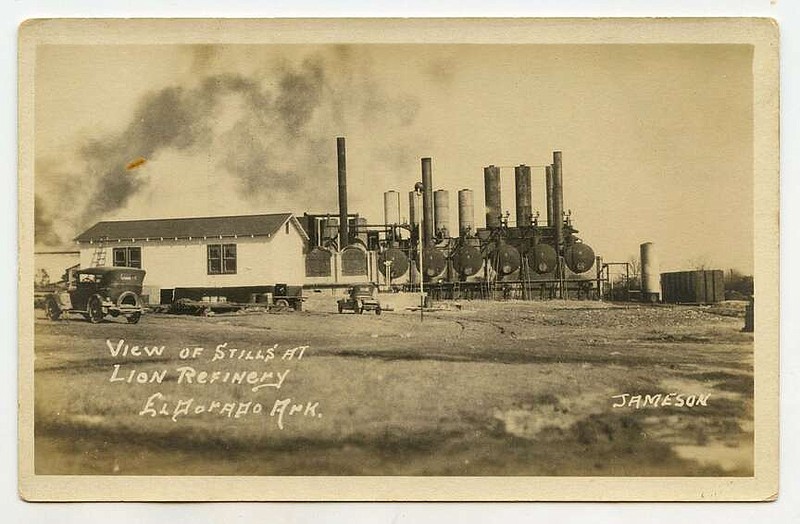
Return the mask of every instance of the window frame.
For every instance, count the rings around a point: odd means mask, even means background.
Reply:
[[[112,263],[113,267],[125,267],[142,268],[142,250],[141,246],[128,246],[124,247],[112,247]],[[131,265],[133,258],[130,254],[135,250],[138,254],[137,265]],[[124,264],[117,264],[117,254],[119,253],[123,254]]]
[[[207,244],[207,275],[224,275],[237,274],[238,266],[238,251],[236,243],[218,243],[214,244]],[[212,250],[216,250],[216,255],[212,257]],[[213,267],[214,263],[218,264],[218,270]]]

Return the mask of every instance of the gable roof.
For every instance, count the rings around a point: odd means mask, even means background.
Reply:
[[[74,239],[78,242],[97,242],[111,240],[156,240],[160,239],[251,236],[272,236],[290,220],[304,238],[308,240],[308,236],[295,217],[290,213],[209,217],[174,218],[112,221],[100,221]]]

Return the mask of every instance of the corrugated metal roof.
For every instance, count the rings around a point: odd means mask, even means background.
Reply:
[[[159,239],[248,236],[270,236],[276,233],[289,219],[306,239],[307,235],[295,217],[290,213],[271,214],[209,217],[175,218],[111,221],[100,221],[74,239],[79,242],[97,242],[102,240]]]

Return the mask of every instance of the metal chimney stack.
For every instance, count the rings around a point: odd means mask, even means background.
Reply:
[[[545,166],[546,182],[546,198],[547,220],[547,226],[554,226],[553,209],[553,174],[552,165]]]
[[[555,230],[556,245],[557,243],[559,254],[563,245],[563,196],[562,173],[562,155],[561,151],[553,151],[553,215]]]
[[[425,244],[432,242],[434,235],[434,219],[433,200],[432,177],[432,171],[431,158],[427,157],[421,159],[422,178],[423,190],[423,240]]]
[[[485,198],[486,228],[491,228],[500,227],[501,223],[501,213],[502,215],[501,201],[500,168],[493,165],[484,168]]]
[[[348,220],[347,197],[346,166],[346,150],[344,137],[337,137],[338,180],[339,213],[340,249],[349,243],[349,227]]]
[[[515,167],[515,184],[516,206],[516,226],[521,227],[530,226],[533,218],[532,207],[531,171],[529,166],[523,164]]]

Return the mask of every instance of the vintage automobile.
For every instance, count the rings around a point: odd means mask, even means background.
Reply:
[[[140,297],[145,271],[137,268],[121,267],[93,267],[75,271],[70,277],[65,288],[48,295],[45,300],[45,314],[51,320],[56,320],[66,313],[80,313],[92,323],[100,323],[108,314],[113,317],[124,316],[129,323],[136,323],[140,320],[143,310]]]
[[[347,297],[338,300],[338,312],[342,313],[346,310],[351,310],[356,314],[360,314],[366,311],[375,311],[376,315],[380,315],[382,311],[380,302],[375,295],[376,291],[376,287],[372,284],[358,284],[347,290]]]

